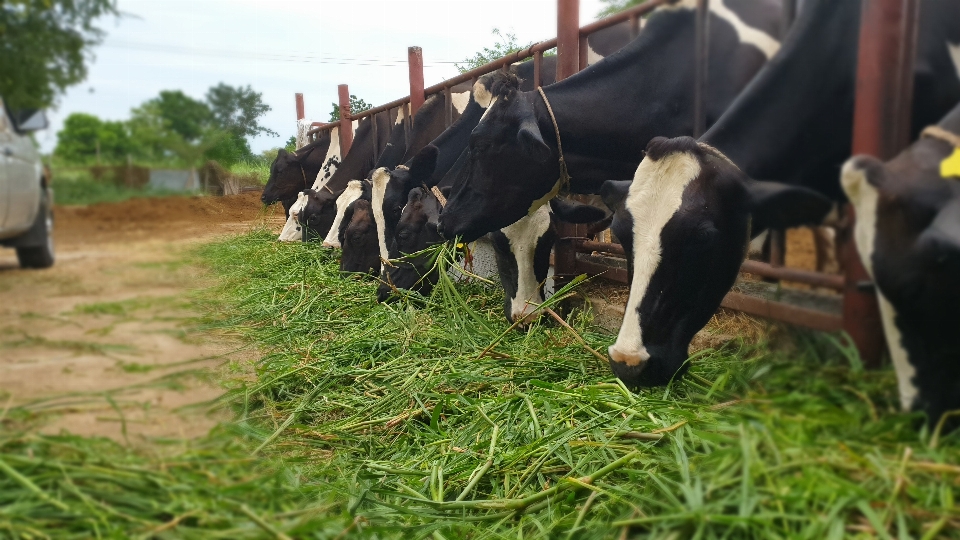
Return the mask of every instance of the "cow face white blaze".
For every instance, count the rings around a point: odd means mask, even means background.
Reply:
[[[280,241],[287,242],[300,241],[302,238],[301,226],[298,221],[297,216],[307,203],[308,196],[303,192],[300,192],[297,200],[290,208],[287,219],[278,239]]]
[[[457,110],[458,114],[463,114],[464,111],[469,103],[470,99],[470,92],[461,92],[457,93],[451,93],[451,100],[454,108]]]
[[[313,184],[313,189],[318,190],[324,188],[337,169],[342,160],[340,153],[340,146],[339,127],[333,127],[330,133],[330,141],[327,152],[320,170]]]
[[[340,248],[340,243],[338,237],[338,232],[346,210],[348,206],[362,195],[362,182],[358,180],[353,180],[348,183],[346,188],[336,200],[337,213],[332,225],[326,237],[322,243],[323,247],[327,247]]]
[[[625,206],[633,218],[633,276],[623,322],[615,344],[609,347],[611,361],[634,368],[642,367],[650,357],[644,345],[641,331],[639,308],[651,279],[659,264],[661,254],[660,233],[682,204],[683,193],[689,183],[700,174],[700,165],[695,157],[686,153],[674,153],[655,161],[646,156],[636,171]]]
[[[858,165],[858,158],[852,158],[844,164],[841,176],[841,184],[856,213],[856,220],[854,234],[857,251],[865,268],[872,278],[874,277],[873,258],[876,242],[878,205],[880,198],[879,191],[869,182],[866,171]],[[895,322],[897,313],[894,307],[878,288],[876,292],[880,309],[885,335],[898,381],[899,395],[902,409],[906,411],[911,409],[917,398],[918,391],[914,381],[916,374],[916,368],[910,363],[908,353],[903,346],[901,333]]]
[[[384,195],[391,177],[387,169],[382,167],[375,170],[372,174],[372,181],[371,202],[377,231],[380,253],[382,260],[386,260],[390,259],[386,243],[386,223],[383,208]],[[397,166],[398,169],[405,168],[404,166]]]
[[[531,215],[525,217],[513,224],[499,231],[508,239],[511,254],[516,263],[517,277],[517,289],[510,300],[509,317],[512,322],[523,319],[524,323],[528,323],[537,305],[543,302],[543,295],[534,268],[536,251],[539,240],[547,233],[551,224],[550,210],[548,205],[544,205]]]

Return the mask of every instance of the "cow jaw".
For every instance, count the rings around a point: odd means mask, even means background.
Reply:
[[[299,241],[302,239],[301,226],[298,221],[297,216],[306,205],[308,197],[304,192],[299,192],[297,201],[291,206],[287,220],[277,240],[287,242]]]
[[[323,247],[328,247],[337,248],[341,247],[338,237],[338,232],[346,210],[349,205],[361,196],[362,192],[362,183],[358,180],[353,180],[348,183],[347,187],[336,200],[336,205],[337,211],[335,219],[322,244]]]
[[[873,262],[873,254],[876,243],[877,211],[879,199],[879,192],[867,179],[867,172],[858,166],[857,159],[853,157],[844,164],[841,175],[841,184],[856,212],[856,218],[854,234],[857,250],[864,267],[872,278],[874,277]],[[897,377],[901,406],[904,411],[910,411],[919,393],[914,382],[916,370],[909,360],[908,354],[902,343],[902,336],[896,324],[896,309],[877,287],[876,291],[885,335]]]
[[[700,173],[700,166],[696,156],[686,152],[675,152],[655,161],[648,156],[642,161],[637,170],[624,207],[633,217],[633,247],[631,256],[633,261],[633,275],[623,321],[616,342],[609,349],[612,367],[616,373],[629,373],[638,374],[650,357],[643,343],[640,315],[640,306],[652,278],[661,260],[661,231],[681,206],[684,190]],[[613,364],[635,369],[624,370]]]
[[[524,324],[530,323],[538,304],[543,302],[540,285],[536,278],[534,262],[538,241],[550,229],[550,207],[545,205],[532,214],[501,230],[508,240],[511,253],[516,263],[517,275],[517,288],[513,296],[510,300],[510,319],[512,323],[522,319]]]

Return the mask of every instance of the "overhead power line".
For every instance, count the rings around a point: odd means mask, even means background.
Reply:
[[[407,65],[407,59],[365,58],[355,58],[335,57],[306,54],[295,54],[209,49],[160,44],[130,42],[110,40],[101,46],[110,48],[130,50],[130,49],[171,54],[196,56],[197,55],[245,60],[258,60],[292,62],[343,65],[374,66],[389,67]],[[463,61],[451,61],[441,60],[424,63],[428,67],[442,67]]]

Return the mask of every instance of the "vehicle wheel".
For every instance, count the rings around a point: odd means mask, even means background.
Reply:
[[[17,257],[22,268],[48,268],[54,264],[53,215],[48,193],[45,192],[41,201],[40,208],[36,220],[28,234],[32,234],[45,239],[43,244],[32,246],[16,247]]]

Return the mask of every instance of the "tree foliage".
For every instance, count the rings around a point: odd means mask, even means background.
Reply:
[[[104,15],[118,15],[116,0],[0,0],[0,93],[10,109],[38,109],[52,106],[68,87],[82,81],[86,76],[91,47],[101,41],[103,34],[93,23]]]
[[[617,13],[626,9],[640,4],[646,0],[600,0],[605,6],[598,12],[597,17],[600,18],[606,17]]]
[[[259,118],[271,108],[261,101],[261,94],[248,87],[231,87],[222,83],[210,89],[205,101],[195,99],[178,90],[166,90],[132,110],[129,120],[122,122],[104,122],[89,114],[73,114],[66,121],[63,129],[58,135],[58,144],[54,153],[58,158],[71,163],[92,163],[96,158],[96,143],[100,142],[102,162],[122,162],[129,156],[141,162],[154,163],[176,163],[194,166],[206,160],[213,159],[226,166],[253,157],[247,138],[260,133],[276,134],[259,124]],[[124,142],[114,144],[114,140]]]
[[[356,114],[367,110],[374,107],[355,95],[351,94],[350,96],[350,108],[351,114]],[[332,103],[332,111],[330,114],[329,122],[332,122],[340,120],[340,111],[338,103]]]
[[[462,73],[476,68],[514,52],[525,49],[534,44],[530,42],[525,45],[519,43],[515,34],[509,32],[505,34],[495,27],[492,31],[492,35],[496,36],[497,40],[492,47],[483,47],[482,51],[476,53],[471,57],[467,58],[461,63],[455,63],[455,67]]]

